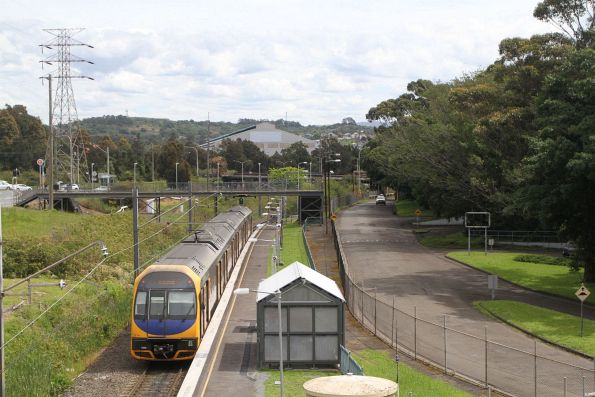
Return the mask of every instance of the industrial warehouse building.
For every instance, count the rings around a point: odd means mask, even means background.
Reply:
[[[257,125],[255,129],[242,132],[228,139],[238,139],[251,141],[267,155],[271,156],[277,152],[279,153],[293,144],[300,141],[305,144],[310,154],[317,146],[317,141],[311,140],[304,137],[281,130],[276,128],[274,124],[266,122]],[[210,142],[213,147],[217,147],[222,143],[223,139],[217,139]]]

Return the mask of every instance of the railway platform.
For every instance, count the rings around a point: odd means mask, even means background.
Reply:
[[[264,374],[257,372],[256,321],[256,294],[251,294],[247,296],[233,296],[224,321],[212,346],[213,352],[212,357],[204,368],[205,372],[201,378],[202,382],[198,388],[199,392],[198,396],[206,396],[213,397],[226,395],[249,396],[264,395]],[[264,241],[273,239],[275,231],[271,229],[265,228],[260,235],[245,266],[240,273],[236,287],[256,289],[260,281],[266,277],[268,256],[270,244]]]

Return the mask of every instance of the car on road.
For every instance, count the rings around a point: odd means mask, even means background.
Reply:
[[[376,196],[376,205],[386,205],[386,200],[384,195],[380,194]]]
[[[103,185],[101,186],[100,186],[94,189],[96,191],[109,191],[108,186]]]
[[[20,191],[31,191],[32,189],[33,188],[29,186],[24,184],[14,184],[13,186],[13,190]]]
[[[64,191],[70,191],[79,190],[79,188],[78,184],[63,184],[61,185],[59,190]]]
[[[4,180],[0,180],[0,190],[13,190],[13,185]]]
[[[576,244],[572,241],[567,241],[562,248],[562,256],[567,257],[569,257],[575,254],[577,250],[577,248]]]

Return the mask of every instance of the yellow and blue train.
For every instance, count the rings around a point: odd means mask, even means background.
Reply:
[[[131,354],[135,359],[153,361],[165,361],[188,360],[193,358],[209,323],[240,254],[252,231],[252,218],[250,209],[242,206],[236,206],[218,215],[204,224],[202,228],[191,234],[156,262],[145,269],[135,280],[133,294],[131,328]]]

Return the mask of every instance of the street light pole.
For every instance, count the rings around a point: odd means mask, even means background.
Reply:
[[[198,178],[199,170],[198,153],[198,151],[196,147],[190,146],[185,146],[186,148],[190,148],[194,150],[196,155],[196,175]]]
[[[175,165],[175,189],[177,192],[178,188],[178,168],[179,162],[176,162]]]
[[[244,164],[246,161],[233,160],[236,162],[241,164],[241,178],[242,190],[244,187]]]
[[[259,161],[258,166],[258,190],[262,189],[261,188],[261,164]]]
[[[91,190],[93,190],[94,186],[94,167],[95,163],[91,163]]]
[[[110,170],[110,163],[109,150],[109,146],[107,146],[107,178],[108,176],[107,184],[108,192],[110,189],[110,183],[111,179]]]
[[[134,162],[133,165],[133,187],[136,188],[136,168],[138,163],[136,162]]]

